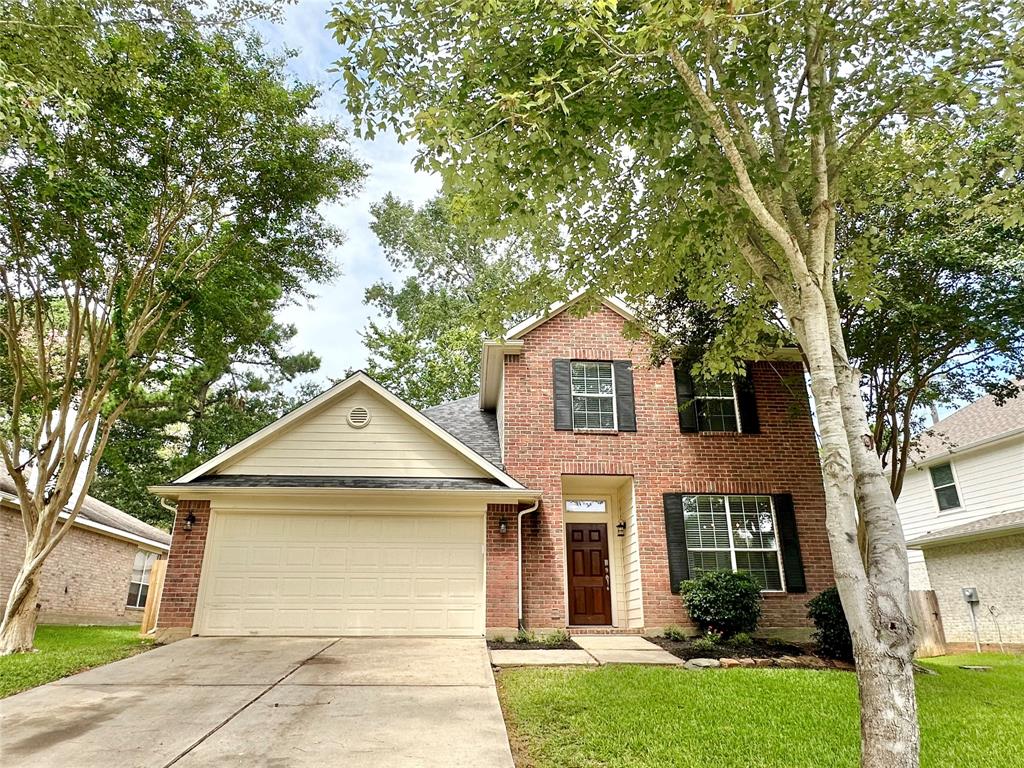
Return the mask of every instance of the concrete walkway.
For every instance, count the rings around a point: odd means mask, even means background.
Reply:
[[[490,652],[491,660],[495,666],[565,666],[627,663],[678,666],[684,664],[683,660],[641,637],[633,635],[576,635],[571,638],[583,650],[494,650]]]
[[[483,640],[380,638],[193,638],[0,700],[0,764],[29,768],[65,765],[77,768],[123,767],[156,768],[240,765],[271,768],[301,768],[326,765],[411,767],[482,766],[512,768],[513,762]]]

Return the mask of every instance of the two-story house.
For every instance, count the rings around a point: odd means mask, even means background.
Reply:
[[[1024,394],[998,405],[992,396],[985,396],[936,423],[921,436],[897,505],[908,543],[912,589],[935,591],[947,641],[958,644],[975,642],[972,622],[976,623],[982,643],[1024,643]],[[968,587],[977,589],[978,602],[972,605],[965,600],[961,589]]]
[[[687,365],[651,365],[651,340],[626,331],[636,318],[622,302],[605,297],[585,316],[572,299],[482,345],[480,394],[419,412],[359,372],[169,485],[152,489],[178,505],[158,627],[165,638],[188,635],[300,634],[305,635],[508,635],[518,628],[638,632],[687,622],[678,585],[707,570],[744,570],[764,586],[764,629],[805,631],[807,599],[833,582],[818,456],[800,362],[785,352],[749,364],[745,376],[707,383],[691,380]]]

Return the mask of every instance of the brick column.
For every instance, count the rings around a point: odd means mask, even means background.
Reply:
[[[486,628],[489,633],[494,632],[507,633],[516,629],[518,609],[517,572],[517,522],[518,506],[514,504],[489,504],[487,508],[486,529]],[[500,534],[499,525],[503,517],[507,525],[506,534]]]
[[[204,552],[210,517],[210,502],[206,500],[182,500],[178,503],[172,535],[172,539],[157,623],[158,637],[162,640],[178,639],[190,635],[195,611]],[[185,520],[191,512],[195,519],[191,531],[185,531]]]

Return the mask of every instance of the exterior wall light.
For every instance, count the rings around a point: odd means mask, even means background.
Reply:
[[[620,520],[616,525],[617,537],[624,537],[625,535],[627,525],[625,521]]]
[[[507,522],[505,517],[499,519],[498,527],[499,532],[502,536],[506,534],[508,530]]]
[[[184,521],[183,527],[184,531],[189,532],[193,529],[193,526],[196,521],[196,518],[193,512],[190,510],[187,516]]]

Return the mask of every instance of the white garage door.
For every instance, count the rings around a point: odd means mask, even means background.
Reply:
[[[484,626],[484,522],[482,517],[370,515],[229,514],[213,514],[196,620],[197,632],[208,635],[482,635]]]

